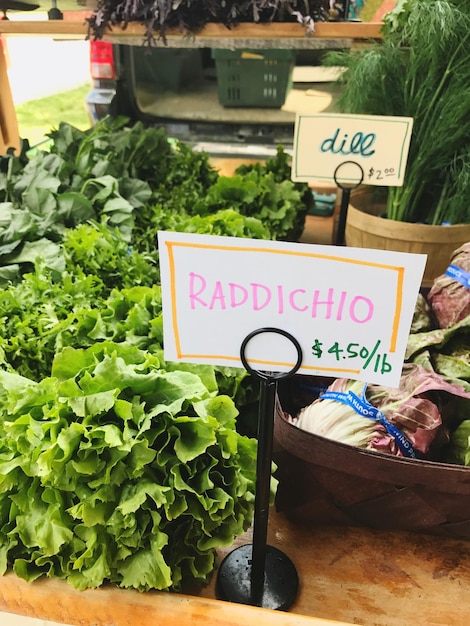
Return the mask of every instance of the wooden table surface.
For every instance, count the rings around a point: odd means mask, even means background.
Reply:
[[[0,578],[0,610],[80,626],[199,626],[233,626],[242,624],[262,626],[326,626],[330,624],[360,624],[368,626],[466,626],[470,621],[470,542],[411,533],[378,531],[360,528],[301,526],[272,510],[269,520],[269,544],[281,549],[295,564],[300,580],[299,595],[289,612],[285,613],[219,601],[214,596],[214,580],[196,596],[159,592],[142,593],[110,587],[79,592],[63,581],[45,579],[27,583],[10,574]],[[236,545],[250,542],[250,537],[238,538]],[[220,553],[220,559],[232,550],[234,546]]]

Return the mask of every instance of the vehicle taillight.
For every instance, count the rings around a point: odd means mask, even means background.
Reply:
[[[94,79],[115,79],[115,71],[113,51],[113,47],[112,43],[100,41],[92,41],[90,44],[90,67],[91,77]]]

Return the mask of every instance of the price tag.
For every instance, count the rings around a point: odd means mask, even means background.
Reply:
[[[327,114],[297,114],[295,126],[292,174],[292,180],[298,182],[307,182],[315,180],[335,180],[335,176],[340,176],[342,183],[355,185],[360,182],[370,185],[383,186],[401,186],[403,183],[414,118],[403,117]]]

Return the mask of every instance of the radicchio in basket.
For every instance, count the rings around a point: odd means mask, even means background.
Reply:
[[[447,328],[467,317],[470,313],[470,241],[456,250],[452,255],[449,266],[444,274],[435,279],[429,292],[427,298],[440,328]]]
[[[447,382],[442,376],[419,365],[411,363],[404,366],[398,389],[377,385],[366,385],[359,381],[344,379],[335,379],[320,396],[289,420],[303,430],[358,447],[410,458],[438,458],[441,449],[448,442],[451,416],[446,415],[447,395],[470,399],[470,393],[460,386]]]

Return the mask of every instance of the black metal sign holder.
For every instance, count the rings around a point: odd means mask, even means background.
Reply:
[[[340,246],[345,245],[345,231],[347,218],[347,214],[350,201],[350,192],[362,184],[364,177],[364,172],[361,166],[356,161],[345,161],[336,167],[333,177],[336,184],[342,191],[338,226],[337,228],[335,245]],[[346,165],[354,165],[359,169],[360,175],[357,182],[355,182],[350,185],[346,185],[338,179],[340,169]]]
[[[298,593],[299,580],[295,565],[283,552],[267,544],[267,538],[273,447],[274,420],[276,405],[278,380],[293,376],[302,364],[302,352],[300,344],[290,333],[277,328],[265,327],[254,331],[247,335],[241,345],[240,356],[245,369],[261,382],[258,418],[258,442],[253,530],[253,543],[237,547],[225,557],[218,570],[216,585],[216,596],[222,600],[280,610],[287,610],[294,602]],[[278,373],[254,370],[248,362],[245,354],[247,345],[252,338],[262,333],[277,333],[289,339],[297,349],[297,362],[290,371]],[[346,161],[338,165],[334,173],[335,183],[342,191],[339,220],[336,236],[336,245],[345,245],[344,239],[348,208],[350,200],[350,192],[363,182],[364,174],[362,167],[354,161]],[[355,165],[359,171],[358,181],[351,184],[345,184],[338,179],[341,167]]]
[[[277,328],[265,327],[251,332],[243,341],[240,352],[242,362],[248,372],[259,379],[261,383],[258,420],[258,441],[253,529],[253,543],[236,548],[225,557],[218,570],[216,586],[216,594],[219,599],[239,603],[280,610],[287,610],[297,597],[299,581],[295,565],[283,552],[267,544],[267,536],[270,496],[273,446],[274,418],[276,407],[277,381],[295,375],[302,362],[302,352],[300,344],[290,333]],[[290,371],[278,373],[257,371],[252,368],[246,358],[246,347],[250,340],[261,333],[274,333],[282,335],[292,342],[297,352],[297,362]]]

